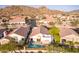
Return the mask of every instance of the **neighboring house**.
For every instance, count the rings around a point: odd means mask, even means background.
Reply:
[[[11,33],[10,32],[9,37],[14,38],[16,42],[20,42],[20,41],[25,39],[27,37],[29,30],[30,27],[29,26],[27,27],[21,27],[15,30]]]
[[[6,30],[4,29],[0,29],[0,38],[6,37]]]
[[[46,44],[50,44],[53,40],[53,39],[52,35],[49,34],[47,29],[45,27],[41,26],[39,27],[34,27],[32,30],[32,34],[31,32],[30,39],[32,39],[35,43]]]
[[[54,17],[53,19],[52,15],[43,15],[44,18],[41,19],[37,21],[38,23],[36,24],[40,25],[49,26],[50,24],[51,22],[52,24]]]
[[[73,29],[67,28],[60,28],[60,33],[59,33],[61,38],[61,42],[62,42],[64,41],[62,40],[67,41],[79,42],[79,37],[78,33],[76,33]]]
[[[63,23],[65,24],[58,25],[60,24],[55,24],[56,27],[63,28],[76,28],[74,27],[69,24]]]
[[[25,21],[25,17],[19,16],[13,16],[15,17],[11,17],[10,21],[9,19],[9,25],[10,23],[9,27],[12,26],[13,27],[17,27],[26,26]]]

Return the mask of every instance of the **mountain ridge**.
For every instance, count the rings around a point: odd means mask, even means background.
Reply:
[[[3,15],[1,14],[6,15],[13,15],[17,14],[30,15],[30,16],[35,15],[48,14],[61,14],[65,12],[63,11],[55,10],[51,10],[46,7],[42,6],[44,7],[35,8],[30,6],[8,6],[4,8],[0,8],[0,15]]]

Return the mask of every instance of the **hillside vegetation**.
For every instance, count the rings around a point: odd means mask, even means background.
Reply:
[[[3,16],[16,15],[31,15],[29,16],[35,15],[48,14],[59,14],[64,12],[62,11],[54,10],[50,10],[44,6],[37,8],[26,6],[8,6],[4,8],[1,8],[0,11],[0,16],[5,15]]]

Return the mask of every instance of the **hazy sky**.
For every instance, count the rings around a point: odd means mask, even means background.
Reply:
[[[46,7],[50,9],[61,10],[68,11],[75,10],[79,9],[79,5],[46,5]],[[0,8],[2,8],[6,7],[6,5],[0,5]],[[38,6],[40,5],[34,5],[31,7],[40,7],[42,5]]]

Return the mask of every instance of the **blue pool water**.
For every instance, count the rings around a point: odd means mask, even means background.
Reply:
[[[29,43],[28,48],[43,48],[43,46],[41,45],[34,44],[30,44]]]

